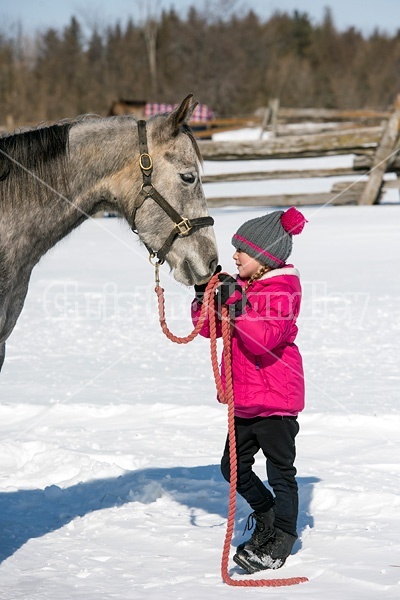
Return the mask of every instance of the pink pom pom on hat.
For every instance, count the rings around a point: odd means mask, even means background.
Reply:
[[[292,235],[299,235],[303,230],[304,226],[307,221],[302,213],[293,206],[286,211],[275,211],[264,216],[249,220],[242,225],[234,235],[232,239],[232,243],[234,247],[245,252],[250,256],[254,257],[262,263],[274,268],[284,266],[292,250]]]
[[[281,223],[286,232],[292,235],[296,235],[300,234],[303,230],[304,226],[307,221],[302,213],[294,207],[292,207],[282,214],[281,219]]]

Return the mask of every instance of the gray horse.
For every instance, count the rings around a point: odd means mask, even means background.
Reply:
[[[0,370],[4,360],[5,341],[12,332],[24,304],[32,269],[46,252],[85,220],[100,210],[116,211],[122,214],[149,250],[160,262],[166,259],[176,280],[188,286],[207,281],[214,272],[217,261],[216,243],[199,174],[200,154],[199,149],[187,124],[196,105],[190,94],[173,113],[153,117],[146,123],[137,121],[131,116],[103,118],[88,117],[11,135],[0,139]]]

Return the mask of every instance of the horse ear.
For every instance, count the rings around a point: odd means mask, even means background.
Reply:
[[[168,117],[168,123],[170,126],[172,131],[172,135],[177,135],[181,127],[189,122],[194,110],[198,104],[198,102],[191,102],[194,94],[189,94],[181,103]]]

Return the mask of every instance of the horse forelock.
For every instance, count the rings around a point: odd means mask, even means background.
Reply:
[[[193,131],[188,124],[184,124],[181,129],[183,133],[187,135],[189,138],[194,148],[197,157],[200,163],[203,164],[203,160],[198,143],[194,135]]]

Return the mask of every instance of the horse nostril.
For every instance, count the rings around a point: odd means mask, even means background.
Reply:
[[[209,272],[213,274],[216,268],[218,263],[218,259],[216,258],[214,259],[212,259],[209,264]]]

